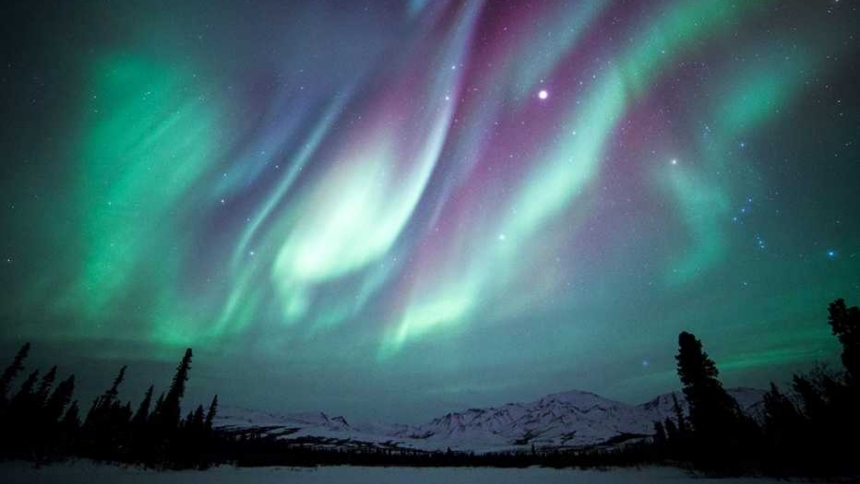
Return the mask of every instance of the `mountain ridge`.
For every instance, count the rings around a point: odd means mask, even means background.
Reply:
[[[371,445],[428,450],[448,449],[479,452],[524,449],[534,446],[542,448],[576,448],[603,445],[621,440],[646,438],[653,433],[653,422],[674,416],[672,394],[686,411],[686,403],[680,391],[663,394],[641,404],[633,405],[605,398],[591,392],[571,390],[546,395],[534,401],[509,403],[494,407],[476,408],[449,412],[424,424],[412,425],[392,423],[351,424],[342,416],[330,416],[322,412],[283,414],[233,407],[223,407],[215,422],[215,427],[238,434],[252,432],[277,438],[311,441],[321,445]],[[734,388],[726,390],[738,401],[740,408],[755,418],[760,418],[763,390],[748,388]]]

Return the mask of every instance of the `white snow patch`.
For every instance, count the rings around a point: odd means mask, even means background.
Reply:
[[[104,483],[127,484],[177,484],[194,483],[217,484],[238,483],[271,484],[322,484],[326,483],[379,484],[407,483],[412,484],[524,484],[553,484],[557,483],[604,484],[640,483],[645,484],[670,483],[768,484],[780,481],[758,478],[711,479],[694,477],[680,469],[657,467],[641,469],[614,469],[609,471],[535,468],[521,469],[466,468],[393,468],[340,466],[302,469],[277,467],[239,468],[224,466],[204,471],[170,471],[160,472],[135,468],[99,465],[86,461],[58,464],[35,469],[29,464],[21,462],[0,462],[0,482],[11,484],[39,482],[45,484],[93,484]]]

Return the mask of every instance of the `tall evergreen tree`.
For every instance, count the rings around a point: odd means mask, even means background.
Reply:
[[[694,445],[698,448],[699,458],[713,463],[718,455],[725,455],[726,451],[735,449],[746,436],[740,434],[746,422],[736,402],[724,389],[718,378],[719,373],[715,364],[702,348],[702,343],[690,333],[682,332],[679,336],[679,351],[676,357],[678,373],[689,408],[689,419]]]
[[[205,421],[205,427],[208,431],[212,429],[215,416],[216,416],[218,404],[218,398],[217,393],[213,398],[208,410]]]
[[[11,383],[24,368],[23,362],[28,356],[30,348],[30,343],[28,342],[21,347],[10,365],[6,367],[0,378],[0,402],[5,401],[9,386]]]
[[[59,422],[59,433],[57,445],[68,452],[73,449],[80,429],[81,424],[79,416],[78,400],[73,400]]]
[[[75,386],[75,378],[72,374],[67,379],[62,381],[46,402],[45,407],[45,416],[49,423],[56,423],[61,417],[66,407],[72,399]]]
[[[205,411],[201,403],[195,410],[192,419],[191,423],[191,427],[196,431],[203,430],[205,425]]]
[[[124,365],[120,370],[118,374],[115,378],[113,382],[111,387],[105,392],[103,399],[101,403],[104,407],[111,407],[117,399],[118,395],[118,389],[121,384],[124,380],[127,367]]]
[[[177,428],[180,422],[181,410],[180,404],[183,396],[191,365],[192,355],[192,349],[188,347],[184,356],[178,366],[169,390],[164,399],[160,413],[160,421],[163,428],[168,429]]]
[[[97,434],[107,431],[110,425],[111,415],[111,410],[116,402],[118,394],[118,389],[124,379],[126,366],[123,366],[120,370],[109,388],[101,395],[95,398],[86,416],[84,423],[84,427]]]
[[[148,421],[152,424],[158,424],[160,421],[165,395],[163,391],[159,396],[151,413],[150,413]]]
[[[138,426],[145,425],[149,417],[149,410],[151,403],[154,387],[155,386],[151,385],[146,392],[144,397],[139,406],[137,411],[132,419],[132,423]]]
[[[101,395],[94,400],[85,420],[85,427],[99,427],[103,430],[110,425],[111,415],[117,401],[119,387],[124,380],[125,374],[127,367],[123,365],[109,388]],[[114,410],[113,414],[117,413]]]
[[[50,369],[44,376],[41,381],[38,391],[36,393],[36,399],[37,405],[44,405],[47,401],[56,378],[57,370],[57,366],[53,365]]]
[[[180,422],[180,428],[184,428],[188,429],[192,427],[192,424],[194,413],[193,411],[189,411],[185,418]]]

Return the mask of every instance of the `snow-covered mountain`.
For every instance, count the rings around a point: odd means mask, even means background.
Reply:
[[[514,403],[495,408],[475,409],[447,414],[415,429],[415,437],[456,447],[472,448],[476,447],[521,445],[552,446],[582,446],[602,443],[612,438],[626,434],[650,434],[653,425],[645,420],[637,407],[604,398],[591,393],[576,391],[564,393],[552,394],[531,403]]]
[[[222,408],[216,420],[216,426],[233,432],[256,432],[281,438],[311,440],[318,443],[333,445],[359,445],[368,444],[407,448],[487,451],[531,447],[583,447],[611,443],[648,436],[653,432],[653,422],[674,416],[672,393],[667,393],[641,405],[632,405],[604,398],[589,392],[571,391],[548,395],[531,403],[511,403],[498,407],[470,409],[446,414],[422,425],[374,424],[351,425],[342,417],[330,417],[322,413],[311,413],[282,415],[233,407]],[[728,390],[743,409],[755,417],[759,416],[763,390],[739,388]],[[674,392],[683,407],[685,402],[681,392]]]

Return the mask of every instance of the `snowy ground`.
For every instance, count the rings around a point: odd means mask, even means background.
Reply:
[[[705,479],[691,477],[683,471],[671,468],[650,468],[643,470],[624,469],[605,471],[556,470],[539,468],[519,469],[392,468],[340,467],[324,467],[313,469],[297,469],[273,467],[240,469],[229,467],[221,467],[205,471],[157,472],[132,468],[125,468],[82,462],[49,466],[38,469],[21,462],[0,463],[0,481],[4,484],[30,483],[85,484],[95,483],[144,484],[179,483],[185,484],[202,483],[208,484],[235,483],[321,484],[327,483],[372,484],[406,483],[413,484],[439,483],[444,484],[528,484],[581,483],[585,484],[670,483],[680,484],[685,482],[731,484],[768,484],[778,482],[774,480],[750,478],[726,479]]]

